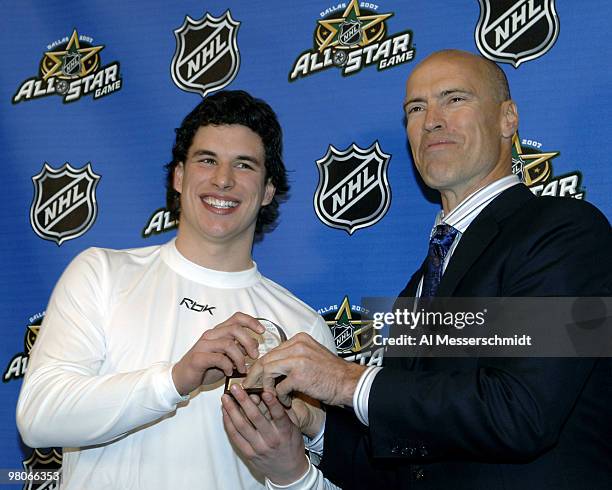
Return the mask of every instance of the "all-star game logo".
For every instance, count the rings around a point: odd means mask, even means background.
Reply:
[[[179,222],[170,218],[170,212],[166,207],[158,209],[152,213],[141,233],[142,238],[147,238],[151,236],[166,232],[177,228]]]
[[[240,23],[233,19],[228,9],[221,17],[214,17],[208,13],[201,19],[197,21],[186,15],[183,25],[174,31],[176,42],[176,50],[172,60],[171,71],[173,81],[182,90],[199,93],[204,97],[209,93],[226,87],[237,75],[240,64],[240,55],[237,43],[237,34]]]
[[[25,471],[30,472],[41,472],[52,477],[51,479],[42,481],[29,481],[23,486],[23,490],[59,490],[61,481],[62,452],[60,448],[50,448],[48,449],[34,449],[30,456],[22,462]]]
[[[298,56],[289,74],[289,82],[332,67],[339,68],[343,76],[353,75],[366,66],[375,65],[379,71],[411,61],[415,55],[415,50],[412,46],[413,31],[406,30],[389,37],[387,35],[387,21],[394,13],[377,13],[379,6],[374,3],[351,0],[348,4],[343,2],[320,13],[322,19],[317,21],[314,36],[314,47]]]
[[[559,20],[555,8],[554,0],[480,0],[480,15],[475,32],[475,40],[479,50],[486,57],[494,61],[509,63],[516,68],[522,63],[540,57],[553,47],[559,33]]]
[[[37,235],[46,240],[55,241],[59,247],[64,241],[76,238],[84,234],[92,225],[96,219],[98,210],[95,192],[100,176],[94,173],[90,163],[79,169],[75,169],[67,161],[60,169],[55,169],[45,162],[40,173],[32,177],[35,192],[30,211],[31,226]]]
[[[37,337],[44,317],[44,312],[40,312],[30,317],[26,329],[24,339],[24,351],[14,355],[7,365],[2,379],[4,383],[14,380],[22,378],[25,374],[31,350]]]
[[[94,100],[115,92],[121,88],[122,82],[119,71],[119,63],[115,61],[105,66],[101,66],[100,52],[104,49],[105,45],[94,45],[91,37],[79,35],[75,28],[70,36],[49,44],[40,62],[38,76],[27,79],[21,85],[12,99],[13,104],[36,99],[54,94],[62,96],[64,103],[74,102],[86,95],[92,95]]]
[[[331,227],[345,230],[350,235],[358,229],[371,226],[381,220],[388,210],[391,200],[391,191],[387,176],[388,166],[391,156],[383,152],[376,140],[368,149],[362,149],[354,143],[343,151],[337,150],[333,145],[329,145],[326,155],[316,162],[319,172],[319,183],[314,196],[314,206],[317,215],[322,222]]]
[[[540,152],[542,144],[534,140],[520,139],[517,132],[513,137],[512,160],[512,170],[514,174],[518,175],[535,195],[570,197],[578,199],[584,199],[585,191],[582,187],[582,175],[580,170],[557,176],[553,175],[552,159],[560,155],[559,151],[547,152]]]
[[[384,347],[374,349],[373,341],[374,331],[372,321],[361,319],[369,313],[365,308],[350,303],[349,297],[345,295],[339,307],[335,304],[319,309],[318,313],[322,315],[330,329],[335,342],[338,355],[348,361],[358,362],[363,365],[374,366],[382,366]]]

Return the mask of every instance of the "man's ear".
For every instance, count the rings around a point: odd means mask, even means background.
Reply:
[[[182,191],[183,176],[184,170],[184,166],[183,162],[179,162],[174,169],[173,178],[173,189],[179,193],[183,192]]]
[[[271,181],[271,179],[267,179],[267,182],[266,182],[264,194],[261,205],[265,206],[271,203],[274,197],[276,189],[274,185]]]
[[[518,112],[516,104],[511,99],[506,101],[502,102],[501,113],[501,133],[504,138],[511,139],[516,132],[518,128],[518,124],[519,120]]]

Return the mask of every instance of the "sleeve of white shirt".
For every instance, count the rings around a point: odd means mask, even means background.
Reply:
[[[330,351],[335,354],[337,353],[335,343],[330,329],[327,325],[324,320],[321,316],[317,314],[314,322],[307,333],[309,333],[313,339],[320,343]]]
[[[340,488],[332,483],[323,476],[322,472],[311,463],[306,473],[298,480],[288,485],[279,485],[275,484],[268,479],[266,479],[266,488],[269,490],[340,490]]]
[[[99,371],[106,356],[104,326],[110,306],[110,283],[108,257],[101,249],[89,249],[78,256],[68,267],[58,282],[51,297],[39,335],[32,350],[17,407],[17,425],[24,441],[29,447],[80,447],[108,442],[130,431],[160,418],[176,409],[177,403],[188,398],[178,395],[172,380],[170,363],[162,362],[141,370],[115,374],[100,375]]]
[[[353,397],[353,406],[355,414],[362,424],[369,426],[369,417],[368,413],[369,401],[369,396],[374,379],[382,367],[374,366],[369,366],[361,376],[356,387]]]

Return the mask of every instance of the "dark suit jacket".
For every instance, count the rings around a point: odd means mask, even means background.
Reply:
[[[454,358],[385,358],[385,367],[375,378],[369,398],[369,429],[358,422],[351,409],[329,408],[326,426],[323,473],[342,488],[488,489],[612,489],[612,359]],[[463,235],[449,263],[438,292],[438,297],[549,296],[612,296],[612,233],[607,219],[589,203],[565,198],[536,198],[524,185],[517,185],[505,191],[480,213]],[[413,275],[401,296],[414,296],[423,267]]]

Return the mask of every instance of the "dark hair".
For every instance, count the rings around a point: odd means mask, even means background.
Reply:
[[[261,207],[257,219],[255,233],[260,234],[271,228],[278,216],[279,199],[286,195],[289,190],[286,171],[282,158],[282,131],[276,115],[270,106],[261,99],[254,98],[245,91],[237,90],[235,91],[221,91],[204,99],[185,118],[180,127],[175,129],[176,137],[172,150],[172,161],[166,165],[166,200],[171,219],[178,219],[180,214],[180,194],[173,187],[174,170],[179,162],[185,162],[195,134],[200,127],[211,125],[225,125],[238,124],[247,127],[260,136],[265,151],[265,178],[270,180],[276,189],[275,196],[269,205]]]

